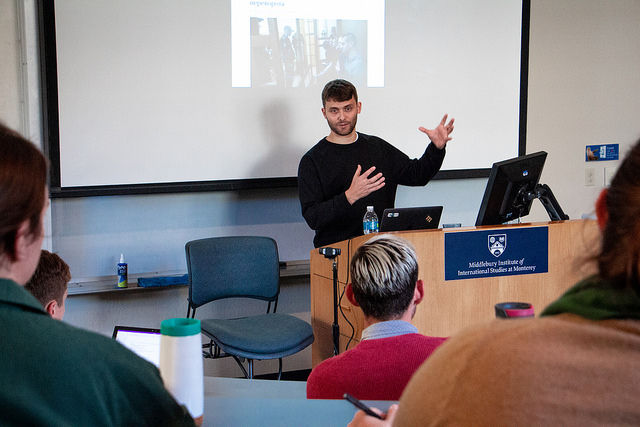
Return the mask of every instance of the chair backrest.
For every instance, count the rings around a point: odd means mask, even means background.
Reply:
[[[189,292],[189,304],[194,309],[209,302],[223,298],[240,297],[254,298],[271,302],[276,301],[279,293],[279,259],[276,241],[268,237],[252,236],[238,236],[236,237],[220,237],[200,239],[188,242],[185,247],[188,272]]]

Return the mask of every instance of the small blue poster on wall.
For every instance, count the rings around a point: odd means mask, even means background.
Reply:
[[[522,228],[508,228],[483,231],[455,232],[445,232],[445,281],[516,275],[548,273],[548,227],[524,227]]]
[[[586,146],[585,156],[587,162],[598,161],[619,160],[619,144],[604,144],[602,145],[592,145]]]

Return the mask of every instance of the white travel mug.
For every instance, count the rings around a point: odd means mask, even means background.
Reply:
[[[203,362],[200,332],[200,320],[188,318],[174,318],[161,321],[160,362],[159,369],[165,386],[177,401],[188,409],[191,415],[195,419],[203,416],[204,408]]]

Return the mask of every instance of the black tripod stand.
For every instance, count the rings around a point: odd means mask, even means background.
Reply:
[[[323,255],[326,258],[332,260],[333,284],[333,306],[334,318],[332,328],[332,334],[334,350],[334,355],[339,355],[339,340],[338,309],[338,280],[337,257],[342,251],[338,248],[325,247],[319,249],[319,253]]]

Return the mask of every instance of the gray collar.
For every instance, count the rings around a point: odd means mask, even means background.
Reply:
[[[372,339],[386,338],[396,336],[412,333],[419,333],[416,327],[410,323],[402,320],[392,320],[390,321],[378,322],[364,329],[362,333],[361,341]]]

